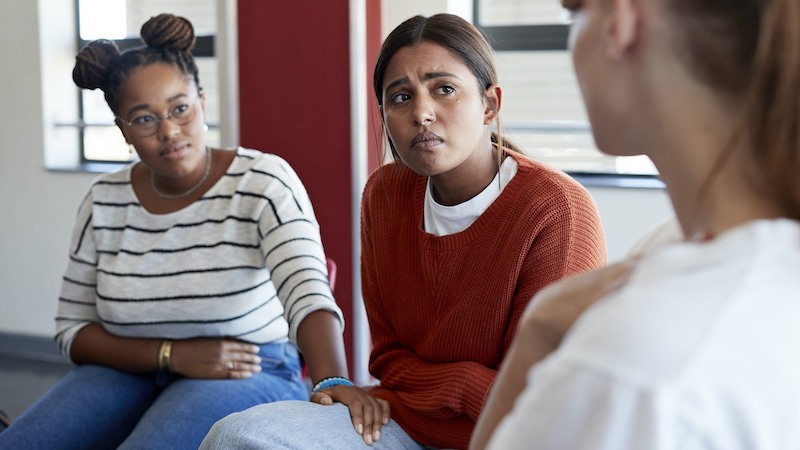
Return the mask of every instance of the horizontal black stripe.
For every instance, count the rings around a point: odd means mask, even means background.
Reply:
[[[271,253],[276,250],[280,247],[287,244],[298,241],[305,241],[313,243],[319,245],[319,241],[311,238],[305,237],[295,237],[297,238],[292,238],[278,243],[271,248],[267,253],[264,260],[268,259]],[[321,244],[320,247],[321,249]]]
[[[299,211],[304,212],[296,196],[294,191],[283,179],[278,176],[271,173],[256,169],[252,169],[252,172],[256,173],[272,178],[277,181],[281,183],[291,194],[294,201]]]
[[[98,249],[96,253],[107,255],[117,255],[121,253],[136,256],[143,256],[151,253],[164,254],[179,253],[194,250],[216,248],[222,246],[226,246],[242,248],[257,249],[261,247],[257,244],[247,244],[224,241],[218,243],[203,245],[196,245],[184,248],[170,249],[153,249],[143,252],[137,252],[125,249],[113,250],[104,250]]]
[[[262,232],[259,229],[259,234],[262,240],[264,239],[274,232],[283,227],[298,222],[304,222],[313,225],[315,224],[312,221],[304,217],[300,218],[296,218],[286,222],[280,223],[276,226],[266,232]]]
[[[96,283],[88,283],[69,278],[65,276],[61,278],[64,281],[81,286],[93,288],[94,288],[98,287]]]
[[[210,324],[230,322],[238,320],[251,314],[266,306],[278,297],[274,296],[246,312],[236,316],[225,318],[201,320],[197,319],[191,320],[176,320],[154,321],[130,322],[119,322],[111,321],[101,317],[103,323],[118,326],[124,326],[161,325],[166,325],[170,324],[174,325],[187,324]]]
[[[72,253],[69,257],[71,261],[81,264],[87,265],[91,267],[95,267],[97,266],[97,262],[92,262],[83,260],[79,258],[73,254]]]
[[[314,282],[318,282],[322,283],[327,286],[329,286],[329,284],[328,280],[322,279],[310,278],[312,279],[307,279],[302,281],[294,286],[292,288],[286,296],[288,298],[292,298],[296,289],[303,285],[307,283]]]
[[[131,184],[130,180],[120,181],[103,180],[99,180],[93,185],[97,186],[101,185],[122,186],[127,186]]]
[[[295,317],[303,311],[311,307],[313,305],[309,304],[306,304],[306,305],[298,309],[296,312],[292,313],[291,311],[287,312],[286,316],[288,317],[288,321],[290,324],[294,322]]]
[[[192,300],[201,300],[205,299],[229,297],[242,294],[257,289],[271,281],[271,279],[267,279],[267,280],[247,288],[236,291],[225,292],[210,294],[194,294],[177,296],[165,297],[143,298],[133,298],[111,297],[101,295],[98,291],[97,297],[103,301],[114,302],[154,302],[169,301]]]
[[[128,207],[132,206],[139,207],[143,206],[138,202],[125,202],[121,203],[113,202],[104,202],[95,200],[93,203],[93,206],[109,207],[113,207],[117,208],[122,207]]]
[[[254,266],[246,266],[217,267],[202,269],[186,270],[174,272],[169,272],[149,274],[139,273],[131,273],[115,272],[99,269],[98,268],[98,273],[102,273],[109,276],[120,277],[145,278],[155,278],[175,276],[191,274],[206,273],[212,273],[239,270],[260,270],[264,267]]]
[[[276,286],[276,290],[279,294],[283,290],[284,286],[289,282],[291,278],[303,272],[312,271],[319,273],[323,278],[312,278],[317,279],[321,281],[325,281],[328,285],[329,282],[324,272],[320,269],[306,266],[297,270],[286,276],[280,286]]]
[[[239,334],[234,337],[239,337],[245,336],[249,334],[253,334],[258,332],[268,327],[277,320],[281,319],[283,316],[283,314],[276,316],[271,319],[263,325],[257,328]]]
[[[61,297],[59,297],[59,301],[61,302],[80,305],[85,306],[95,306],[95,302],[89,302]]]
[[[303,258],[310,258],[320,262],[323,266],[326,265],[326,262],[321,260],[313,255],[305,254],[300,255],[295,255],[291,256],[272,266],[272,271],[275,272],[280,266],[289,262],[296,259]],[[292,275],[290,274],[287,278]]]
[[[208,219],[200,222],[182,223],[171,225],[170,227],[157,229],[151,229],[143,228],[131,225],[119,226],[94,226],[92,230],[99,231],[116,231],[121,232],[127,230],[131,230],[146,233],[156,234],[166,232],[173,228],[191,228],[201,226],[207,224],[222,224],[228,221],[235,221],[243,223],[256,224],[259,222],[253,218],[245,217],[227,216],[219,219]]]

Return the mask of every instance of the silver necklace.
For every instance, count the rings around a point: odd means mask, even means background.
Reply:
[[[158,197],[165,199],[180,199],[186,197],[199,188],[207,179],[210,173],[211,165],[211,153],[210,148],[206,145],[206,164],[203,176],[197,183],[183,193],[177,194],[167,194],[160,191],[157,187],[155,181],[155,174],[151,169],[151,175],[150,179],[152,188]]]

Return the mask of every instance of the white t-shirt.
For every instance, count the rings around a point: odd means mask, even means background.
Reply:
[[[514,158],[506,157],[502,163],[499,172],[483,191],[471,199],[458,205],[449,206],[441,205],[434,200],[431,189],[430,179],[426,188],[424,208],[424,226],[426,232],[439,236],[451,235],[465,230],[497,199],[504,188],[511,180],[517,172],[519,166]]]
[[[736,228],[706,243],[673,243],[644,256],[629,282],[620,290],[597,303],[580,318],[557,351],[529,371],[527,387],[517,400],[511,413],[501,422],[490,443],[492,450],[513,448],[618,450],[633,449],[800,449],[800,224],[791,220],[756,221]]]

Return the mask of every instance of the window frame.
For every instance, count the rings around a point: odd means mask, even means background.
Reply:
[[[477,28],[483,32],[492,48],[496,51],[568,51],[569,24],[498,25],[482,25],[481,20],[481,0],[473,0],[473,22]],[[657,189],[663,189],[665,185],[657,175],[645,174],[627,174],[604,172],[586,172],[567,170],[568,174],[586,186],[599,187],[611,187]]]

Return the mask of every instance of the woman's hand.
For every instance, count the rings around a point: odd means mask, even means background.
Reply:
[[[231,339],[213,338],[198,338],[194,339],[173,341],[171,360],[171,369],[173,373],[177,373],[190,378],[215,379],[245,379],[261,371],[261,359],[258,355],[259,349],[257,345]]]
[[[348,406],[354,428],[362,437],[368,446],[380,439],[380,430],[382,426],[388,424],[390,416],[390,406],[387,401],[371,396],[361,387],[338,385],[311,394],[311,401],[324,405],[331,405],[334,401]]]

